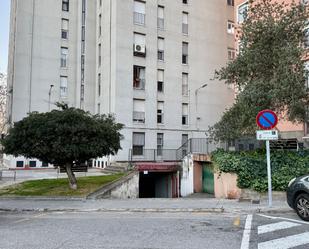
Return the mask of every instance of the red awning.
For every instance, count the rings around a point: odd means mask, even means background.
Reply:
[[[138,171],[142,171],[157,172],[176,172],[178,169],[178,164],[176,163],[136,163],[136,168],[137,166]]]

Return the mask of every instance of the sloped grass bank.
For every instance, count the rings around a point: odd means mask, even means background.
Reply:
[[[63,196],[82,197],[86,196],[101,187],[107,184],[117,180],[124,176],[124,173],[120,173],[118,174],[99,176],[81,177],[77,178],[78,190],[73,190],[69,188],[68,178],[54,179],[33,180],[0,189],[0,196],[38,196],[42,197],[47,196]]]
[[[238,177],[237,184],[239,188],[246,188],[261,192],[267,192],[267,170],[266,153],[264,150],[260,150],[251,152],[227,152],[222,150],[218,150],[212,154],[212,160],[216,168],[219,172],[230,173],[235,173]],[[272,189],[278,191],[285,191],[290,180],[294,178],[305,174],[309,174],[309,150],[296,152],[292,151],[272,151],[271,154],[272,180]]]

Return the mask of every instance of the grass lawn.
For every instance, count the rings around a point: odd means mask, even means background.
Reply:
[[[81,177],[77,178],[78,190],[70,190],[68,180],[67,178],[56,179],[52,179],[34,180],[28,181],[18,184],[0,189],[0,196],[67,196],[82,197],[86,196],[104,185],[116,180],[124,176],[123,172],[118,174],[99,176]]]

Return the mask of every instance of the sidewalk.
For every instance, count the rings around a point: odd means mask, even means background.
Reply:
[[[60,211],[93,212],[190,212],[239,213],[253,213],[257,212],[266,213],[289,212],[293,212],[293,210],[289,208],[285,201],[273,201],[273,207],[269,208],[266,202],[264,201],[259,204],[252,204],[249,202],[238,202],[238,200],[230,200],[210,198],[204,199],[185,198],[175,199],[132,199],[122,200],[114,199],[92,200],[81,199],[77,198],[67,199],[56,198],[52,199],[34,198],[0,198],[0,211],[47,211],[51,212]]]

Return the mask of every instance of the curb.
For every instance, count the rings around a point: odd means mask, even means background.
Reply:
[[[242,209],[226,209],[222,207],[220,208],[99,208],[89,209],[67,208],[0,208],[0,212],[78,212],[82,213],[89,212],[105,212],[128,213],[217,213],[215,214],[224,213],[242,213],[265,214],[291,213],[295,212],[291,209],[280,208],[271,210],[263,209],[246,210]]]
[[[130,212],[131,213],[223,213],[226,211],[222,208],[109,208],[87,209],[64,209],[42,208],[28,208],[30,209],[25,208],[21,209],[15,208],[9,209],[11,208],[0,208],[0,212],[78,212],[82,213],[89,212],[109,212],[126,213]]]
[[[16,197],[7,197],[3,196],[5,197],[0,197],[0,201],[7,200],[26,200],[43,201],[86,201],[86,198],[84,197],[52,197],[54,196],[48,197],[34,197],[36,196],[29,197],[31,196],[23,197],[22,196]]]

